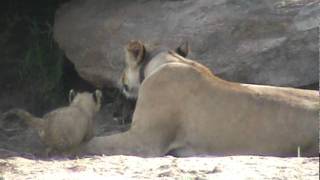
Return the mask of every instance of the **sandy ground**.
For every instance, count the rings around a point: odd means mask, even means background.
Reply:
[[[42,180],[53,179],[79,180],[86,179],[213,179],[217,180],[224,179],[228,180],[233,179],[241,180],[244,179],[262,179],[319,180],[319,157],[311,158],[282,158],[272,157],[250,156],[211,157],[201,157],[177,158],[169,156],[158,158],[143,158],[131,156],[92,156],[73,160],[67,159],[50,159],[44,160],[16,157],[12,157],[0,159],[0,179],[5,180],[44,179]]]
[[[43,159],[41,155],[45,148],[41,142],[35,130],[26,126],[22,121],[15,117],[11,117],[0,122],[0,180],[17,180],[34,179],[45,180],[49,179],[60,180],[109,179],[192,179],[212,179],[217,180],[224,179],[228,180],[255,179],[280,179],[319,180],[319,157],[311,158],[285,158],[252,156],[209,157],[174,158],[170,156],[158,158],[144,158],[129,156],[93,156],[76,159],[69,159],[57,158]],[[101,114],[100,113],[97,118],[96,134],[100,135],[124,131],[129,126],[122,126],[113,120],[113,116],[107,117]],[[101,111],[111,111],[108,106]]]

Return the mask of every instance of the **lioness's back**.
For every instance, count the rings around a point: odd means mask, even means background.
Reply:
[[[318,125],[318,114],[319,106],[317,100],[317,93],[313,91],[301,90],[289,88],[279,88],[266,86],[248,85],[243,85],[236,83],[231,83],[210,75],[189,64],[170,63],[163,66],[151,76],[147,78],[141,89],[141,94],[152,92],[153,99],[161,99],[162,102],[168,101],[168,106],[173,107],[184,113],[178,114],[183,127],[177,137],[181,143],[186,141],[194,153],[202,154],[202,151],[215,152],[224,152],[224,154],[232,154],[236,153],[247,154],[253,153],[276,154],[282,149],[279,155],[285,152],[290,153],[300,145],[304,150],[317,143]],[[306,139],[314,139],[306,143]],[[200,133],[191,133],[189,132],[202,132]],[[210,143],[215,140],[214,144]]]

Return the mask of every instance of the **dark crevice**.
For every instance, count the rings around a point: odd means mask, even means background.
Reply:
[[[87,91],[92,92],[96,89],[93,85],[81,78],[76,70],[74,65],[71,61],[66,58],[63,59],[65,59],[63,65],[63,72],[62,81],[65,92],[67,92],[72,89],[76,90],[77,91]]]
[[[110,104],[111,108],[107,110],[112,114],[113,118],[117,118],[120,125],[121,124],[127,124],[131,123],[131,121],[136,102],[135,100],[128,99],[122,94],[118,88],[114,87],[106,87],[101,89],[103,93],[103,100],[102,105]],[[72,89],[79,92],[86,91],[92,92],[97,89],[97,88],[88,82],[81,78],[75,68],[74,64],[69,60],[65,57],[64,63],[62,80],[65,94],[66,94]]]
[[[298,88],[304,89],[315,90],[319,90],[319,83],[315,83],[311,84],[299,87]]]

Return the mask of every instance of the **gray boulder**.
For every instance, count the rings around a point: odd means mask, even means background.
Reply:
[[[192,52],[189,57],[198,61],[207,66],[218,76],[228,80],[247,83],[266,84],[298,87],[318,83],[319,51],[319,29],[320,11],[319,0],[201,0],[197,1],[191,0],[109,0],[73,0],[57,10],[54,28],[55,38],[68,57],[74,64],[81,77],[97,86],[115,86],[124,65],[123,47],[129,40],[139,39],[146,43],[149,49],[165,47],[172,48],[178,45],[182,40],[187,40],[191,43]]]

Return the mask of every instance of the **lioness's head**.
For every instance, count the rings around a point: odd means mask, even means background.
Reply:
[[[144,79],[144,70],[148,63],[148,62],[152,61],[153,56],[150,56],[151,53],[147,51],[146,47],[145,46],[142,42],[137,40],[133,40],[128,43],[124,48],[125,54],[125,68],[120,79],[119,85],[121,90],[126,97],[130,99],[136,99],[138,96],[139,87]],[[178,47],[174,50],[174,52],[183,57],[187,56],[189,51],[189,47],[188,42],[184,42]]]

